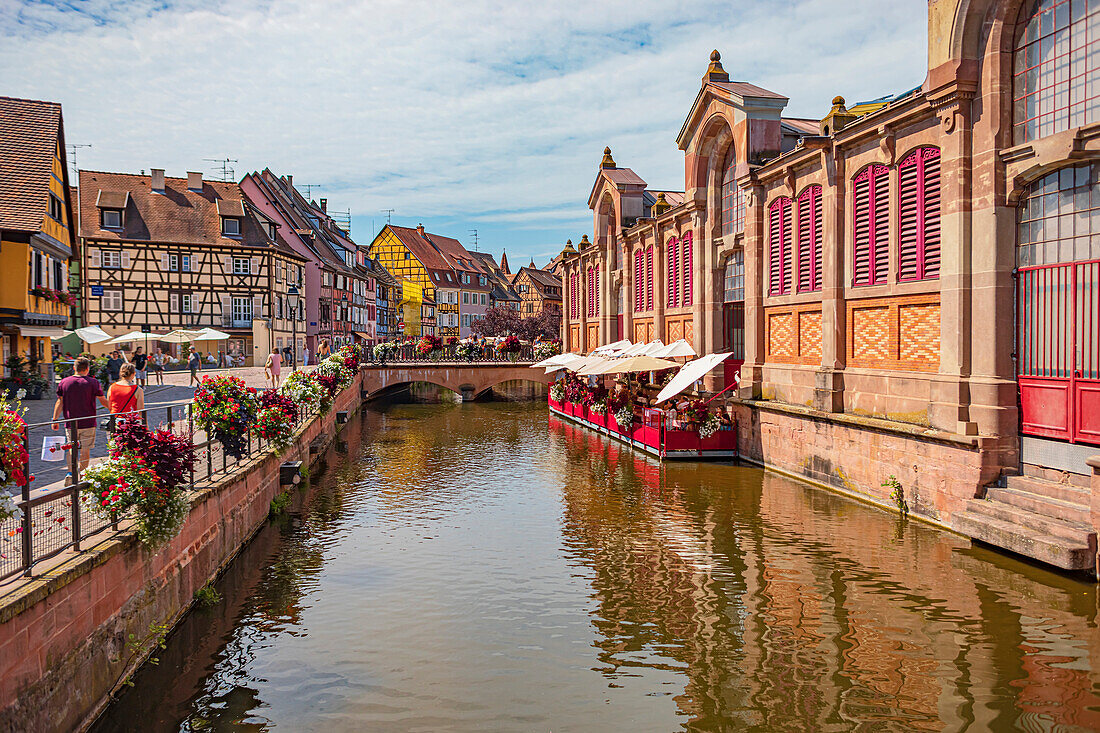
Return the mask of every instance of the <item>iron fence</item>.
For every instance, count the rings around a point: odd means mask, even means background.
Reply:
[[[125,514],[110,520],[91,512],[80,499],[80,492],[89,486],[81,478],[80,454],[82,447],[76,425],[81,418],[26,425],[22,443],[31,456],[16,501],[23,514],[0,521],[0,582],[18,574],[31,575],[34,565],[70,549],[80,551],[83,542],[109,528],[117,530]],[[242,456],[229,456],[221,442],[196,426],[194,406],[190,401],[150,404],[143,409],[119,413],[115,417],[139,414],[149,430],[165,429],[177,434],[188,436],[195,448],[195,461],[188,477],[186,489],[193,492],[240,469],[241,465],[266,450],[271,445],[251,428],[246,431]],[[42,459],[43,449],[33,453],[32,447],[44,445],[46,435],[65,435],[66,441],[48,453],[59,451],[67,454],[61,463]],[[96,428],[94,445],[88,445],[91,463],[108,457],[109,445],[105,429]],[[314,415],[297,407],[293,424],[294,431]],[[97,422],[107,415],[99,414]]]
[[[477,352],[471,357],[460,356],[457,351],[458,345],[447,345],[438,350],[426,354],[419,351],[416,343],[398,346],[396,351],[384,358],[376,358],[372,349],[366,349],[364,354],[365,364],[373,366],[385,366],[408,363],[420,363],[453,362],[474,364],[487,363],[531,362],[535,360],[534,345],[522,345],[519,352],[506,353],[499,351],[492,345],[486,345],[478,348]]]

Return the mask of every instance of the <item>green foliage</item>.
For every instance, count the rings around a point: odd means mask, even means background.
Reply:
[[[129,653],[125,660],[123,668],[128,669],[134,661],[150,653],[147,662],[154,665],[159,664],[159,657],[155,656],[155,652],[167,648],[164,640],[169,630],[169,625],[151,621],[145,634],[139,638],[135,633],[128,633],[125,648]],[[131,674],[121,681],[125,686],[134,687]],[[111,660],[113,664],[122,661],[121,657]]]
[[[289,491],[284,491],[274,496],[271,502],[268,516],[275,517],[286,513],[289,507],[291,500],[291,495]]]
[[[897,506],[900,514],[904,519],[909,515],[909,507],[904,494],[904,489],[898,480],[895,475],[891,475],[881,484],[884,488],[891,489],[890,496]]]
[[[194,597],[197,605],[204,608],[214,606],[222,601],[222,596],[209,582],[195,592]]]

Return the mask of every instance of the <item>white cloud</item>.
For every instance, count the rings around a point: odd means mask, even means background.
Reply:
[[[562,241],[590,218],[585,203],[604,145],[612,145],[618,164],[632,167],[655,187],[682,187],[683,161],[673,142],[698,88],[712,46],[720,49],[730,75],[788,95],[790,115],[821,116],[836,93],[855,101],[907,89],[924,80],[926,3],[921,0],[851,0],[843,4],[820,0],[679,3],[631,1],[575,3],[458,2],[258,0],[168,3],[157,0],[75,0],[64,5],[0,0],[0,26],[11,29],[0,48],[1,93],[62,101],[68,141],[95,145],[80,151],[81,166],[119,171],[166,167],[170,175],[210,166],[203,158],[236,157],[236,173],[268,166],[303,183],[320,183],[332,206],[368,216],[390,206],[409,216],[465,218],[562,232]]]

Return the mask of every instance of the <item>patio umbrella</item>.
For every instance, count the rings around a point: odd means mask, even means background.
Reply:
[[[637,355],[609,361],[604,367],[597,372],[593,371],[589,373],[609,374],[654,371],[681,367],[678,363],[646,355]]]
[[[732,354],[730,353],[719,353],[705,356],[685,364],[667,385],[661,390],[654,403],[658,404],[677,395],[682,392],[713,369]]]
[[[197,340],[196,336],[200,331],[192,331],[184,329],[177,329],[157,338],[156,340],[168,343],[173,343],[178,344],[191,342]]]
[[[88,344],[94,344],[109,340],[112,337],[97,326],[89,326],[76,329],[76,330],[70,333],[75,333],[80,340]]]
[[[159,340],[162,336],[161,334],[149,333],[144,333],[140,331],[133,331],[111,339],[110,343],[126,343],[138,341],[146,341],[150,339]]]
[[[562,365],[572,358],[577,356],[568,352],[563,354],[557,354],[531,365],[531,368]]]
[[[601,373],[601,370],[614,360],[598,355],[594,355],[588,357],[583,364],[578,365],[574,370],[577,374],[582,376],[592,374],[596,374]]]
[[[194,341],[222,340],[226,340],[233,337],[229,334],[209,327],[205,327],[194,333],[195,333]]]
[[[684,339],[680,339],[662,348],[656,350],[651,355],[660,358],[694,357],[697,354],[690,344]]]
[[[545,371],[547,374],[561,370],[571,369],[583,363],[586,359],[586,357],[571,353],[560,355],[564,357],[560,363],[546,366]]]

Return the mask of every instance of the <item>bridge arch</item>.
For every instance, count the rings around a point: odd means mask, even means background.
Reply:
[[[394,387],[415,382],[426,382],[452,391],[463,396],[464,399],[475,399],[494,387],[507,382],[522,381],[548,385],[554,381],[555,374],[546,374],[541,370],[531,369],[529,364],[495,364],[467,365],[426,363],[426,364],[383,366],[368,366],[363,369],[363,389],[367,398],[372,398]]]

